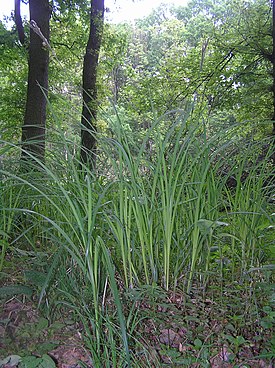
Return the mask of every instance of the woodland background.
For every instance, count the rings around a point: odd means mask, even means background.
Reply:
[[[160,6],[148,16],[131,23],[110,24],[104,21],[104,0],[30,1],[31,21],[21,20],[20,1],[15,1],[14,25],[10,28],[4,19],[0,24],[1,75],[0,134],[0,297],[3,301],[0,322],[2,342],[0,346],[0,367],[163,367],[271,367],[274,362],[274,239],[275,39],[275,5],[269,0],[192,0],[185,6]]]

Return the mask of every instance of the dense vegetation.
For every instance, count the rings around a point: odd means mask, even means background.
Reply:
[[[26,40],[20,43],[15,25],[10,29],[3,20],[0,24],[1,73],[0,138],[0,297],[3,302],[0,319],[3,341],[0,345],[0,367],[75,367],[78,359],[80,367],[273,367],[275,342],[272,334],[274,327],[274,176],[275,66],[273,4],[266,0],[191,0],[187,6],[161,6],[150,15],[131,24],[104,24],[97,70],[96,92],[85,106],[82,100],[83,59],[89,32],[89,1],[54,1],[50,22],[49,57],[49,82],[47,92],[47,114],[44,157],[40,157],[21,140],[27,95],[30,23],[23,20]],[[96,165],[83,160],[83,128],[96,143]],[[68,356],[81,345],[81,353],[74,362],[63,366],[57,351],[62,344]],[[94,118],[90,129],[81,115],[85,108]]]

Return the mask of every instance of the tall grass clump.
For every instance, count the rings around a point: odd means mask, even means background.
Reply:
[[[17,173],[10,173],[6,170],[2,170],[2,174],[9,180],[17,183],[24,195],[19,204],[14,210],[20,217],[22,232],[25,238],[29,239],[31,230],[36,226],[36,232],[40,231],[40,241],[49,252],[51,264],[40,295],[39,302],[43,301],[44,296],[49,294],[50,287],[58,291],[61,300],[56,300],[57,305],[64,305],[74,300],[73,306],[78,313],[87,329],[87,334],[90,338],[92,356],[95,366],[100,367],[105,358],[103,354],[110,354],[108,343],[102,337],[108,314],[103,313],[107,296],[113,299],[116,305],[114,323],[115,327],[117,321],[119,333],[115,333],[113,338],[117,344],[121,340],[122,352],[116,357],[117,361],[127,361],[130,365],[130,356],[123,312],[114,278],[113,261],[100,238],[106,229],[103,222],[101,227],[100,212],[104,203],[106,190],[87,168],[79,169],[80,161],[72,160],[70,155],[67,160],[60,161],[60,156],[56,155],[55,160],[46,164],[29,154],[28,168]],[[68,171],[68,175],[64,175],[65,166]],[[23,237],[18,236],[22,242]],[[64,283],[64,279],[70,280]],[[81,290],[85,289],[85,295]]]
[[[0,182],[0,239],[1,245],[0,268],[0,272],[2,271],[7,250],[11,246],[12,240],[12,234],[16,221],[16,216],[17,212],[16,210],[19,206],[20,201],[21,189],[17,190],[17,186],[16,182],[11,178],[3,178]]]
[[[111,158],[116,180],[114,185],[117,189],[119,201],[112,201],[113,210],[110,210],[109,222],[120,252],[124,273],[129,279],[125,279],[125,284],[130,286],[141,283],[161,285],[168,290],[171,282],[176,286],[181,279],[186,290],[190,291],[193,280],[207,282],[219,264],[222,276],[225,268],[231,270],[233,277],[237,277],[234,270],[236,264],[242,276],[251,267],[261,263],[266,250],[263,245],[259,232],[273,224],[274,217],[270,216],[271,207],[267,204],[268,194],[265,186],[269,178],[273,178],[274,168],[271,164],[272,146],[260,160],[260,145],[252,142],[242,151],[229,155],[237,143],[233,128],[228,134],[228,138],[222,139],[223,133],[209,138],[199,125],[188,123],[188,114],[181,114],[163,135],[159,128],[164,120],[170,120],[168,115],[154,122],[139,146],[131,150],[131,143],[118,124],[115,128],[120,131],[115,135],[121,139],[110,142],[114,150],[106,152],[106,156]],[[153,153],[148,154],[147,149],[149,140],[154,142]],[[269,191],[275,188],[271,181]],[[230,179],[234,180],[234,186],[230,185]],[[232,244],[233,252],[228,258]],[[242,206],[242,210],[237,210],[237,206]]]
[[[263,239],[265,229],[274,226],[271,208],[266,200],[274,188],[274,183],[269,181],[275,170],[270,164],[270,153],[257,162],[257,146],[251,143],[244,152],[238,152],[227,161],[233,144],[229,138],[222,140],[220,135],[208,137],[201,125],[191,121],[189,113],[176,111],[155,120],[142,138],[132,139],[122,126],[119,116],[109,123],[112,135],[98,135],[98,170],[92,171],[78,160],[75,149],[60,131],[58,143],[52,142],[52,151],[45,163],[29,155],[34,170],[12,172],[7,169],[0,170],[3,178],[0,189],[4,199],[1,203],[2,223],[1,242],[7,245],[10,241],[19,247],[31,245],[35,249],[37,242],[49,253],[49,266],[39,300],[41,304],[45,298],[51,299],[54,306],[70,306],[82,321],[86,332],[87,342],[95,367],[118,367],[143,364],[147,357],[146,348],[137,359],[132,352],[134,326],[140,321],[134,304],[126,300],[125,291],[150,285],[168,290],[179,288],[189,293],[194,286],[206,288],[209,283],[217,281],[217,271],[222,279],[230,274],[233,281],[246,277],[250,270],[265,264],[265,256],[268,252]],[[2,245],[1,268],[4,263],[7,246]],[[15,212],[20,217],[20,227],[15,224],[14,217]],[[8,235],[16,228],[16,237],[11,240]],[[234,187],[228,184],[230,178],[234,178]],[[7,142],[1,142],[5,147],[9,146]]]
[[[266,233],[274,231],[274,217],[272,213],[274,190],[274,167],[272,163],[273,146],[271,145],[264,159],[261,156],[261,144],[249,143],[243,147],[243,153],[238,159],[237,165],[232,170],[230,175],[236,177],[236,184],[234,190],[225,189],[226,207],[226,215],[232,227],[231,233],[230,246],[232,269],[232,277],[236,277],[237,273],[242,281],[248,271],[253,268],[261,266],[267,259],[267,255],[271,253],[267,241]]]

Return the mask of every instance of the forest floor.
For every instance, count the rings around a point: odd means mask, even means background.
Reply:
[[[270,368],[274,367],[272,360],[272,328],[271,319],[266,315],[260,320],[256,318],[253,312],[247,310],[246,293],[227,292],[221,304],[215,301],[211,292],[203,297],[194,294],[188,300],[180,293],[164,293],[156,299],[147,296],[137,304],[141,316],[137,329],[150,355],[151,367],[163,366],[176,367],[248,368]],[[92,367],[90,360],[89,353],[85,347],[85,339],[82,325],[74,319],[70,313],[60,314],[58,320],[51,322],[40,313],[35,303],[14,297],[5,301],[0,312],[0,357],[2,361],[1,368],[11,368],[18,367],[19,362],[16,356],[30,357],[41,360],[46,354],[52,358],[56,367],[65,368]],[[33,363],[24,367],[51,367],[51,365],[37,365]],[[161,365],[155,365],[154,361],[158,361]],[[9,356],[11,360],[3,360]],[[79,365],[80,361],[86,365]]]
[[[211,282],[206,290],[200,287],[193,287],[189,296],[179,289],[168,292],[159,287],[146,286],[128,291],[121,289],[125,316],[128,316],[131,310],[136,312],[132,329],[133,338],[129,339],[131,351],[142,357],[140,367],[145,367],[240,368],[273,368],[275,364],[275,339],[274,335],[275,313],[272,304],[274,290],[271,282],[259,276],[247,283],[226,282],[217,278]],[[38,289],[31,295],[3,296],[3,289],[24,282],[23,269],[33,266],[32,261],[21,256],[13,258],[11,253],[0,278],[0,368],[54,368],[93,368],[87,345],[86,331],[72,309],[62,307],[57,310],[51,300],[43,299],[43,304],[38,308]],[[20,358],[25,362],[20,364]]]

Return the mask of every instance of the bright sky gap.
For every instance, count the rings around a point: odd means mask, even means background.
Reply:
[[[129,0],[105,0],[105,6],[110,9],[110,13],[107,14],[107,19],[115,23],[127,21],[131,22],[136,19],[144,17],[150,14],[152,10],[156,8],[162,4],[173,4],[178,6],[187,4],[188,0],[137,0],[133,1]],[[14,1],[12,0],[4,1],[6,0],[1,0],[0,5],[0,19],[3,19],[4,16],[10,16],[14,8]],[[21,2],[21,9],[22,15],[28,17],[28,6]]]

